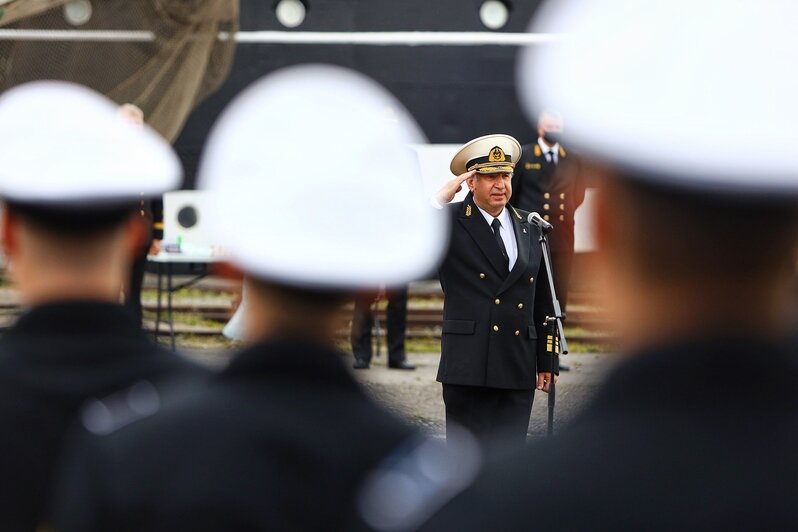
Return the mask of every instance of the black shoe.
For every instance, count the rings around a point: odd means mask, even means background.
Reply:
[[[410,364],[405,360],[402,361],[397,363],[389,363],[388,366],[391,369],[412,370],[416,370],[416,366]]]
[[[354,370],[355,369],[369,369],[370,365],[369,362],[368,362],[364,360],[356,359],[353,365]]]
[[[562,372],[567,372],[571,370],[570,366],[560,363],[559,366],[559,371]]]

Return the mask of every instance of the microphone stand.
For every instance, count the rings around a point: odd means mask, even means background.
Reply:
[[[559,301],[557,298],[553,279],[549,244],[546,234],[553,229],[549,226],[548,231],[538,224],[540,234],[539,241],[543,251],[543,257],[547,275],[547,279],[549,286],[552,299],[553,316],[547,316],[544,323],[546,325],[551,325],[553,329],[552,340],[552,348],[549,352],[550,356],[550,363],[552,370],[552,375],[548,397],[548,410],[547,431],[548,437],[553,435],[554,412],[556,401],[556,388],[554,380],[554,357],[555,353],[568,354],[568,348],[567,343],[564,333],[563,320],[565,316],[562,311]]]

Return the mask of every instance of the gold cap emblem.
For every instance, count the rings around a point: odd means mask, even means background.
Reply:
[[[489,162],[502,162],[506,161],[505,153],[499,146],[495,146],[490,152],[489,157]]]

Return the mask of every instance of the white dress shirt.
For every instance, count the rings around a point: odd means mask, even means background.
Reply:
[[[541,147],[544,158],[545,156],[548,162],[549,158],[546,154],[550,152],[553,158],[552,162],[556,164],[558,163],[559,153],[559,143],[555,143],[554,145],[550,147],[539,137],[538,140],[538,145]]]
[[[509,271],[513,268],[518,256],[516,237],[514,232],[511,218],[507,208],[504,208],[498,217],[500,224],[500,235],[505,245],[509,261]],[[474,203],[485,219],[489,226],[492,233],[493,231],[491,225],[494,219],[493,216],[482,209]]]

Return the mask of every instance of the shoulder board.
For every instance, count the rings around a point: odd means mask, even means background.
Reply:
[[[469,434],[458,434],[456,438],[452,438],[446,443],[423,437],[418,437],[404,443],[390,453],[386,459],[368,474],[358,490],[358,508],[361,518],[374,530],[415,530],[453,498],[472,484],[481,470],[483,459],[478,442]],[[398,493],[411,493],[417,495],[412,497],[391,497]],[[430,474],[430,464],[435,464],[434,474]]]
[[[127,389],[117,392],[103,399],[92,399],[86,402],[82,408],[80,414],[81,421],[85,429],[91,433],[98,435],[108,435],[135,421],[152,415],[160,410],[161,400],[158,392],[154,385],[147,381],[140,381]]]

